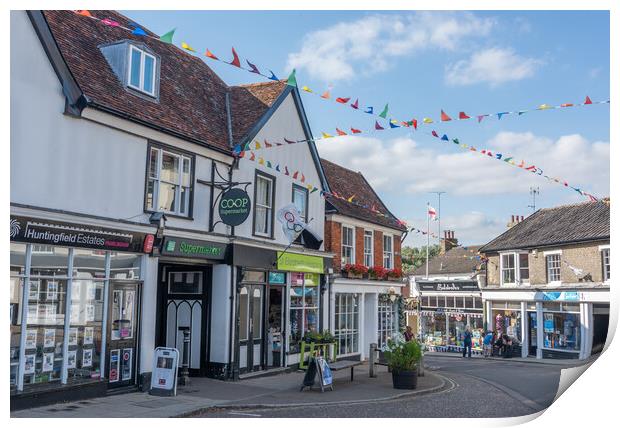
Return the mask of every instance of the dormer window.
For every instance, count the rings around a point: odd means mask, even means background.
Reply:
[[[156,60],[156,58],[148,53],[130,44],[129,55],[129,65],[128,70],[129,74],[128,79],[128,87],[155,97]]]

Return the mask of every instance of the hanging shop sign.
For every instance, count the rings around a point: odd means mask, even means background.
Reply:
[[[250,213],[251,205],[249,195],[244,190],[237,188],[232,188],[222,194],[218,207],[219,207],[219,214],[222,222],[230,226],[237,226],[243,223],[248,217]]]
[[[150,252],[151,246],[146,244],[153,241],[153,234],[123,231],[92,226],[11,215],[10,222],[10,241],[15,241],[48,245],[56,245],[87,248],[103,250],[138,252]]]
[[[277,254],[277,270],[286,271],[316,273],[324,273],[323,257],[305,255],[293,253],[286,253],[278,251]]]
[[[167,236],[164,239],[163,245],[161,251],[161,256],[171,256],[195,258],[221,260],[225,259],[227,244],[223,243],[207,241],[189,239],[177,237]]]
[[[436,281],[422,282],[418,281],[417,283],[419,291],[444,291],[449,292],[472,291],[479,291],[478,283],[475,281]]]

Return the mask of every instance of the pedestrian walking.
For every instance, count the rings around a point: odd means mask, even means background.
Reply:
[[[485,358],[492,356],[493,341],[494,337],[493,333],[491,331],[487,331],[485,337],[484,335],[483,344],[483,354]]]
[[[468,325],[464,333],[463,338],[463,358],[465,358],[466,354],[467,353],[468,353],[468,357],[471,358],[472,342],[472,333],[469,325]]]

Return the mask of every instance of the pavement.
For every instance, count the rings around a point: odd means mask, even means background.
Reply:
[[[485,357],[481,355],[472,355],[471,359],[481,360],[514,362],[561,366],[564,368],[580,366],[588,363],[596,359],[597,355],[589,359],[584,360],[554,359],[537,359],[533,357],[529,357],[525,358],[519,357],[504,358],[500,357]],[[463,358],[461,352],[426,352],[424,357],[432,357]]]
[[[191,378],[191,384],[187,387],[179,387],[177,397],[157,397],[138,392],[108,396],[69,403],[65,403],[11,412],[11,417],[20,418],[56,417],[67,418],[102,417],[137,417],[154,418],[195,416],[210,412],[234,411],[238,409],[303,408],[316,408],[316,404],[327,405],[366,405],[370,403],[378,403],[437,392],[450,387],[451,383],[443,376],[427,371],[425,376],[418,378],[417,390],[397,390],[392,387],[391,375],[384,366],[378,366],[377,378],[369,378],[368,366],[364,364],[355,368],[354,382],[349,381],[350,369],[334,372],[334,390],[321,392],[319,386],[299,392],[304,376],[304,372],[298,371],[270,376],[247,379],[236,382],[228,382],[205,378]]]

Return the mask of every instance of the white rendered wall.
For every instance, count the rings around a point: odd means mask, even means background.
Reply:
[[[211,343],[210,354],[210,362],[228,363],[230,352],[230,341],[231,337],[230,326],[231,284],[231,266],[225,265],[213,265],[212,297],[211,314],[211,324],[209,330]]]
[[[140,373],[152,372],[153,355],[155,346],[157,301],[157,290],[158,258],[143,256],[142,271],[143,284],[142,289],[141,325],[140,346]]]

